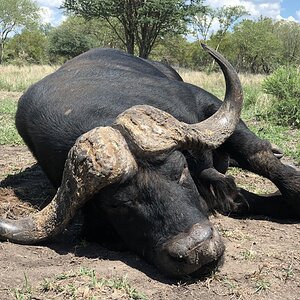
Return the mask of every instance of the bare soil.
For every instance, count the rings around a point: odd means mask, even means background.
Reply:
[[[239,219],[218,215],[210,218],[223,236],[226,246],[225,262],[219,271],[206,278],[196,281],[188,279],[184,282],[177,282],[166,279],[154,268],[133,253],[110,251],[97,244],[87,243],[79,237],[80,214],[63,234],[50,242],[33,246],[13,244],[9,242],[0,242],[0,300],[19,299],[165,299],[207,299],[288,299],[293,300],[300,299],[300,223],[287,220],[281,221],[263,219]],[[25,146],[0,146],[0,216],[13,218],[22,216],[41,208],[49,201],[55,192]],[[233,171],[238,183],[258,191],[273,191],[274,187],[270,182],[255,175]]]

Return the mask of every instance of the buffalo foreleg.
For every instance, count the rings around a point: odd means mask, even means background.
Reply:
[[[240,189],[240,193],[243,195],[247,202],[248,206],[238,206],[232,213],[239,216],[260,215],[281,219],[292,218],[299,218],[299,214],[290,207],[287,203],[286,199],[282,196],[280,192],[263,196],[255,194],[243,189]]]
[[[236,130],[233,134],[222,147],[238,164],[241,167],[269,179],[277,186],[282,196],[274,196],[265,201],[265,203],[270,203],[270,210],[272,209],[272,205],[277,201],[284,203],[284,207],[290,211],[291,215],[300,217],[300,171],[296,169],[284,164],[274,155],[273,146],[268,142],[260,139],[247,128],[241,121]],[[244,196],[246,196],[248,203],[249,202],[253,204],[257,198],[250,197],[250,193]]]

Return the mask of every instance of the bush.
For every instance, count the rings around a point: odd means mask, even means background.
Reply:
[[[263,83],[263,88],[266,93],[275,96],[275,100],[273,104],[274,120],[275,118],[276,123],[283,125],[289,125],[300,128],[300,70],[295,67],[281,67],[272,74],[265,79]]]
[[[244,101],[243,105],[244,109],[248,109],[253,106],[257,103],[258,96],[261,92],[260,87],[257,85],[244,85],[243,89],[244,91]]]

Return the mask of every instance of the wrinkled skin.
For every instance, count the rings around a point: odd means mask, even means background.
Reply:
[[[109,185],[92,197],[83,209],[85,217],[84,233],[89,239],[106,240],[113,242],[121,241],[130,249],[138,253],[154,264],[164,273],[173,277],[179,277],[207,272],[215,267],[222,261],[224,246],[218,234],[209,222],[208,215],[213,210],[241,215],[256,214],[264,214],[277,217],[300,217],[299,197],[300,185],[300,173],[282,164],[274,155],[271,144],[258,138],[240,121],[232,136],[216,150],[208,150],[203,148],[190,150],[174,150],[152,158],[135,155],[138,169],[137,173],[123,181]],[[16,118],[16,124],[19,132],[54,186],[58,188],[61,183],[64,166],[69,151],[79,136],[98,126],[111,126],[118,115],[134,105],[148,104],[167,112],[180,121],[190,124],[196,123],[206,119],[217,111],[222,102],[214,96],[200,88],[183,82],[175,70],[160,64],[146,61],[115,50],[105,50],[94,49],[68,62],[58,70],[30,88],[20,100]],[[271,179],[278,187],[283,195],[260,197],[238,188],[232,177],[225,175],[230,160],[234,160],[239,166]]]
[[[206,203],[199,194],[189,171],[185,157],[181,152],[176,151],[151,161],[140,163],[138,175],[123,184],[110,186],[100,192],[85,211],[87,216],[86,232],[88,237],[103,240],[102,232],[103,226],[103,220],[115,229],[116,234],[115,238],[121,237],[128,247],[146,258],[151,262],[156,264],[164,273],[174,277],[190,274],[208,264],[217,265],[221,259],[224,251],[224,246],[218,234],[208,220],[208,208]],[[199,247],[197,253],[199,262],[195,263],[196,258],[192,255],[187,253],[186,247],[192,248]],[[195,232],[194,240],[187,242],[183,233],[188,233],[191,229]],[[112,232],[108,227],[108,239],[112,238]],[[213,251],[206,250],[208,242]],[[99,220],[100,213],[105,217]],[[192,229],[195,224],[200,228]],[[183,253],[181,258],[178,253]],[[90,219],[92,213],[94,217]]]

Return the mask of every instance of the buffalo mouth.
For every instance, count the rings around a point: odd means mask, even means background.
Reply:
[[[175,278],[181,278],[186,276],[197,277],[202,277],[208,275],[219,267],[223,262],[225,247],[223,242],[216,229],[214,229],[211,225],[205,224],[205,225],[197,223],[198,224],[193,225],[189,232],[179,234],[166,242],[156,256],[156,264],[160,271],[166,274],[167,276]]]

